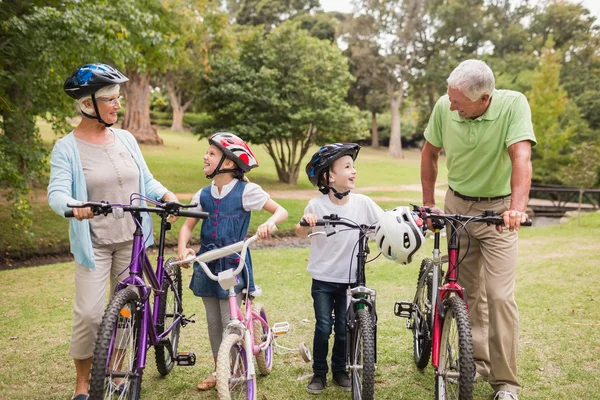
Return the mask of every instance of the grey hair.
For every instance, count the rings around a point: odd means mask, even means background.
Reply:
[[[458,89],[467,97],[473,101],[477,100],[481,96],[485,94],[491,95],[494,89],[495,85],[494,75],[490,67],[483,61],[473,59],[469,59],[462,62],[455,68],[447,79],[447,83],[449,87]]]
[[[109,97],[114,95],[120,93],[120,84],[115,84],[113,85],[106,86],[98,90],[95,94],[95,98],[104,97]],[[90,115],[95,115],[95,111],[93,107],[86,107],[83,103],[87,100],[91,100],[91,95],[87,95],[77,100],[77,110],[80,115],[84,112]]]

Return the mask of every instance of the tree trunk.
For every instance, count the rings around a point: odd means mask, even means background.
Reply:
[[[371,132],[372,136],[371,145],[374,148],[379,148],[379,139],[378,128],[376,112],[372,110],[372,125]]]
[[[581,212],[582,201],[583,197],[584,189],[580,188],[579,191],[579,198],[577,216],[578,216],[577,223],[578,227],[580,226]]]
[[[391,95],[390,98],[391,114],[392,118],[390,138],[389,147],[389,154],[394,158],[403,158],[403,154],[401,140],[400,113],[400,109],[402,102],[403,94],[403,90],[404,89],[400,88],[397,95]]]
[[[168,81],[166,85],[169,96],[173,114],[172,124],[170,129],[173,131],[184,131],[183,119],[185,111],[188,109],[193,102],[194,98],[190,98],[185,104],[182,104],[182,95],[181,91],[178,91],[174,83],[169,81]]]
[[[132,70],[127,71],[128,82],[122,86],[126,99],[125,116],[122,124],[122,128],[131,132],[139,143],[155,145],[162,145],[163,141],[158,135],[156,129],[151,125],[149,101],[150,95],[150,77]]]

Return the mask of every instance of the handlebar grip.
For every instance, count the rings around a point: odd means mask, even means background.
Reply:
[[[68,210],[64,212],[64,216],[67,218],[71,218],[75,216],[74,215],[73,210]]]
[[[194,211],[184,210],[179,210],[177,213],[178,216],[189,217],[200,219],[208,219],[209,215],[209,213],[205,212]]]
[[[521,226],[531,226],[533,225],[533,221],[531,219],[527,219],[525,222],[521,223]]]
[[[302,226],[310,226],[307,222],[302,219],[299,221],[299,225]]]

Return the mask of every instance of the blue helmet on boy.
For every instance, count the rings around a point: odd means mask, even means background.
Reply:
[[[335,143],[322,146],[312,157],[306,166],[306,173],[311,183],[319,189],[322,193],[327,194],[329,191],[328,178],[323,183],[323,174],[329,175],[328,174],[329,169],[334,161],[345,155],[351,156],[353,160],[355,160],[361,147],[355,143]]]

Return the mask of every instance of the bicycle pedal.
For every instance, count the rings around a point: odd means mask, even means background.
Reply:
[[[192,352],[179,352],[175,358],[176,361],[178,366],[194,366],[196,361],[196,357],[194,353]]]
[[[184,316],[182,317],[181,322],[181,326],[184,327],[188,324],[191,323],[195,323],[196,321],[192,319],[195,315],[196,314],[192,314],[189,318],[187,318]]]
[[[280,336],[285,334],[289,331],[290,327],[289,323],[287,322],[277,322],[279,323],[275,323],[272,327],[272,331],[275,336]]]
[[[411,316],[413,312],[413,303],[411,302],[406,302],[400,301],[402,302],[395,302],[394,309],[394,314],[399,317],[404,318],[411,318]]]

